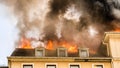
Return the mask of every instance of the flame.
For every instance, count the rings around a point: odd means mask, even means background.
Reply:
[[[73,53],[77,52],[78,50],[77,49],[77,45],[72,44],[67,42],[62,42],[62,47],[63,47],[67,48],[68,52]]]
[[[56,47],[62,47],[67,48],[68,52],[70,53],[74,53],[78,51],[77,49],[77,45],[74,45],[70,43],[63,41],[65,42],[60,42],[56,44],[53,44],[53,41],[49,40],[46,46],[46,49],[52,50],[55,49],[56,46],[54,45],[59,45]]]
[[[20,44],[19,48],[30,49],[32,48],[31,43],[30,45],[30,40],[29,40],[26,38],[21,38],[21,46]]]
[[[46,49],[53,50],[53,41],[49,40],[47,45],[46,48]]]
[[[115,28],[114,32],[115,31],[116,32],[120,32],[120,28]]]
[[[96,51],[91,49],[91,50],[88,51],[92,54],[96,54]]]

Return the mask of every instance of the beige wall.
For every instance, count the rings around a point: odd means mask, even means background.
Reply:
[[[109,48],[108,48],[110,52],[109,52],[111,57],[115,58],[117,58],[115,57],[120,58],[120,32],[106,32],[105,35],[103,42],[103,43],[107,44]]]
[[[119,68],[120,66],[120,38],[111,38],[109,39],[109,43],[111,54],[111,55],[113,58],[112,64],[113,68]]]
[[[120,66],[120,61],[113,61],[112,64],[113,64],[113,68],[119,68]]]
[[[109,51],[111,58],[112,56],[112,61],[111,62],[112,68],[119,68],[120,66],[120,32],[108,32],[110,33],[106,33],[105,37],[104,42],[105,43],[107,44],[109,48],[108,48],[110,52]]]
[[[22,64],[33,64],[34,66],[34,68],[45,68],[46,64],[56,64],[57,66],[57,68],[69,68],[69,65],[72,64],[80,64],[80,67],[83,68],[92,68],[92,65],[97,64],[101,64],[105,67],[103,68],[111,68],[111,66],[110,62],[19,62],[13,61],[15,62],[11,62],[11,68],[22,68]]]
[[[120,38],[110,38],[109,41],[109,43],[111,54],[112,57],[120,57]]]

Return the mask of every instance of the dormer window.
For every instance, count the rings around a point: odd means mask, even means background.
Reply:
[[[89,57],[89,53],[88,48],[80,48],[79,51],[79,56],[82,57]]]
[[[57,49],[57,53],[58,57],[66,57],[67,56],[67,52],[66,48],[61,47]]]
[[[40,57],[46,56],[45,55],[45,49],[41,47],[37,47],[36,49],[35,47],[35,56]]]

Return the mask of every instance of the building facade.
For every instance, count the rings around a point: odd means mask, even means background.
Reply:
[[[110,56],[112,58],[111,61],[112,68],[119,68],[120,66],[120,33],[118,32],[108,32],[104,34],[106,35],[105,36],[103,42],[107,47],[107,52],[108,56]]]
[[[78,48],[78,52],[76,53],[68,53],[66,48],[60,47],[54,50],[48,50],[42,47],[38,47],[34,49],[26,49],[16,48],[15,50],[9,58],[8,56],[8,67],[11,68],[119,68],[120,66],[120,48],[119,50],[120,46],[120,33],[114,32],[107,32],[109,33],[105,33],[104,37],[103,42],[104,45],[101,46],[106,46],[107,48],[106,47],[107,55],[105,56],[100,57],[98,56],[92,56],[89,52],[89,48]]]

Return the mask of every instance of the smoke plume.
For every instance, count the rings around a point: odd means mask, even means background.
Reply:
[[[104,32],[108,31],[112,31],[117,28],[120,28],[120,5],[120,1],[118,0],[10,0],[12,1],[6,0],[0,1],[1,2],[9,6],[12,11],[13,9],[13,13],[18,19],[17,27],[19,30],[19,38],[24,37],[25,37],[31,40],[32,44],[34,47],[40,45],[45,46],[46,41],[50,40],[60,42],[60,41],[64,41],[71,42],[75,44],[79,47],[86,47],[90,48],[90,52],[93,53],[97,53],[97,49],[98,50],[103,38]],[[17,42],[18,42],[19,45],[19,39]]]

